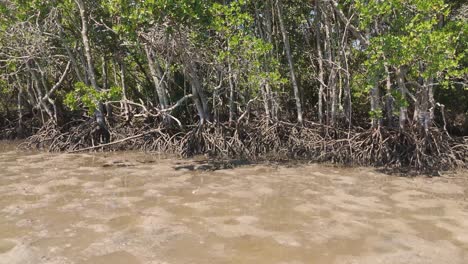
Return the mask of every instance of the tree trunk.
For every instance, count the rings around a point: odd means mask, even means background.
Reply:
[[[206,116],[207,120],[211,120],[209,107],[208,103],[208,100],[203,90],[202,83],[200,79],[198,71],[196,66],[194,62],[192,60],[191,63],[191,67],[193,74],[195,83],[197,90],[197,92],[200,98],[204,112]]]
[[[404,102],[400,102],[400,110],[399,121],[400,129],[405,131],[405,127],[408,120],[407,111],[407,107],[403,104],[406,104],[406,91],[407,89],[405,83],[403,70],[400,67],[396,69],[396,75],[401,95],[401,100]]]
[[[79,59],[81,64],[83,65],[84,69],[83,73],[84,73],[83,77],[83,81],[85,84],[85,85],[89,86],[91,85],[90,80],[89,71],[87,66],[87,62],[84,54],[82,49],[81,47],[78,51],[78,59]]]
[[[434,78],[429,78],[430,82],[428,83],[427,84],[427,89],[429,101],[429,107],[430,121],[432,124],[432,120],[434,119],[434,113],[436,105],[436,103],[434,97],[434,93],[433,89],[434,85]]]
[[[349,66],[346,53],[345,47],[343,47],[342,50],[342,56],[343,64],[345,65],[344,84],[344,109],[346,120],[348,124],[350,128],[352,124],[352,100],[351,95],[352,97],[351,90],[350,79]]]
[[[128,101],[127,93],[128,93],[125,79],[126,69],[124,61],[123,62],[123,58],[120,63],[120,67],[121,83],[123,95],[122,105],[123,103],[124,114],[126,122],[129,122],[130,120],[130,115]]]
[[[315,12],[317,16],[316,40],[316,45],[318,61],[319,70],[318,77],[319,83],[318,106],[318,116],[320,124],[323,124],[323,106],[324,88],[325,90],[324,83],[324,75],[323,58],[321,44],[322,43],[321,36],[321,15],[320,4],[321,0],[316,0]]]
[[[43,95],[40,83],[41,83],[35,71],[35,69],[31,69],[30,62],[27,62],[26,65],[29,71],[33,80],[32,85],[33,83],[33,91],[35,86],[35,90],[37,94],[37,101],[39,104],[39,108],[42,110],[40,111],[44,110],[51,119],[55,118],[53,114],[47,105],[43,99],[42,101]]]
[[[23,117],[23,103],[22,99],[23,93],[23,89],[21,85],[19,85],[18,88],[17,102],[18,118],[18,122],[16,130],[16,137],[19,138],[23,138],[24,136]]]
[[[200,118],[200,125],[202,125],[207,121],[209,120],[209,116],[207,110],[207,102],[203,103],[204,97],[203,99],[204,96],[201,90],[202,89],[197,70],[196,70],[195,66],[192,61],[189,61],[187,69],[190,80],[191,87],[194,101],[198,114]]]
[[[145,50],[151,75],[151,76],[153,80],[159,103],[160,103],[162,109],[166,109],[169,105],[169,103],[165,92],[162,86],[162,80],[160,80],[157,69],[157,67],[154,62],[154,58],[152,48],[147,45],[145,45]]]
[[[88,35],[88,27],[87,16],[85,6],[83,0],[74,0],[79,9],[82,26],[81,33],[84,49],[87,65],[87,71],[92,87],[97,91],[101,91],[97,83],[94,70],[94,65]],[[103,103],[98,101],[98,106],[95,112],[95,117],[98,124],[105,134],[108,134],[108,132],[103,113]],[[108,140],[108,136],[105,136],[106,140]]]
[[[72,64],[75,74],[78,79],[78,81],[85,83],[85,81],[82,75],[80,70],[79,65],[76,60],[72,52],[65,41],[64,40],[64,44],[63,44],[67,52],[69,58]],[[62,38],[64,38],[62,35],[61,33]]]
[[[431,86],[432,88],[431,82],[429,77],[427,80],[423,80],[423,89],[421,99],[421,106],[419,116],[419,120],[425,131],[428,132],[432,120],[431,115],[432,104],[431,99]]]
[[[169,73],[168,69],[167,72],[163,71],[163,70],[160,63],[156,57],[155,61],[156,71],[158,75],[158,79],[160,80],[160,84],[163,94],[166,105],[166,107],[169,107],[171,104],[169,91],[167,86],[167,82],[168,76],[165,76]]]
[[[380,101],[380,93],[377,81],[371,90],[370,97],[371,95],[371,110],[373,114],[371,124],[373,128],[375,128],[381,125],[381,115],[380,117],[381,112]]]
[[[337,68],[336,62],[336,58],[335,54],[336,50],[336,43],[331,42],[337,37],[333,33],[333,28],[331,24],[333,17],[329,17],[327,16],[325,20],[326,38],[327,45],[328,49],[328,53],[327,57],[330,67],[330,71],[328,83],[328,87],[330,95],[329,100],[329,105],[330,109],[329,113],[330,117],[330,125],[334,126],[336,122],[337,102],[337,78],[339,67]],[[329,12],[333,15],[332,11]]]
[[[27,84],[27,88],[26,90],[28,94],[29,99],[32,107],[33,109],[37,104],[37,96],[35,90],[34,92],[33,82],[29,76],[26,79]],[[20,83],[19,79],[18,82]]]
[[[262,83],[260,87],[260,90],[262,94],[263,100],[263,104],[265,112],[265,115],[268,123],[271,119],[271,113],[268,95],[267,92],[266,83]]]
[[[386,95],[385,106],[387,117],[388,126],[393,128],[393,102],[394,100],[392,94],[392,90],[391,75],[390,70],[387,64],[384,64],[384,67],[386,75]]]
[[[235,86],[233,80],[234,76],[233,76],[231,63],[229,61],[228,65],[228,69],[229,73],[228,75],[230,91],[229,98],[229,123],[232,123],[234,120],[235,102],[234,103],[235,97]]]
[[[331,90],[335,88],[333,83],[334,81],[335,67],[332,61],[333,61],[332,54],[332,49],[330,31],[330,25],[329,16],[325,12],[323,13],[324,21],[325,38],[324,41],[324,55],[323,57],[325,60],[329,69],[328,78],[326,88],[326,99],[325,103],[326,103],[325,107],[326,111],[326,125],[332,125],[331,119],[331,115],[332,109],[331,110],[332,102],[333,98],[331,98]]]
[[[108,75],[107,62],[105,56],[103,56],[102,59],[102,86],[104,90],[107,90],[109,88],[108,81]]]
[[[297,117],[298,123],[302,124],[303,120],[302,103],[300,97],[300,91],[297,82],[294,68],[294,64],[292,56],[291,51],[288,34],[286,30],[283,18],[282,11],[282,7],[281,0],[277,0],[276,6],[277,8],[278,18],[281,32],[283,37],[284,47],[286,54],[290,70],[290,76],[294,91],[294,95],[296,103],[297,113]]]

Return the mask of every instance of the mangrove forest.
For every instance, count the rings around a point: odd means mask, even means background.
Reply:
[[[426,171],[448,170],[468,167],[468,4],[458,0],[121,0],[0,0],[0,139],[21,139],[23,148],[60,152],[139,150],[176,154],[184,156],[205,155],[216,158],[298,160]]]

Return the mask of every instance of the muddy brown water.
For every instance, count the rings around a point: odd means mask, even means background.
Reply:
[[[468,175],[463,173],[435,178],[418,177],[408,178],[384,175],[368,168],[342,169],[319,165],[284,166],[266,165],[251,165],[214,171],[206,170],[210,164],[202,160],[177,160],[141,153],[78,154],[27,153],[16,151],[14,145],[1,143],[0,151],[0,264],[79,263],[125,264],[140,263],[164,264],[193,263],[281,263],[285,264],[314,263],[468,263]]]

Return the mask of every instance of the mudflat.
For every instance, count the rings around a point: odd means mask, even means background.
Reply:
[[[188,263],[251,263],[260,264],[337,263],[389,263],[468,263],[468,176],[466,172],[439,177],[399,177],[382,174],[370,168],[338,168],[321,165],[280,166],[276,165],[244,165],[227,169],[211,170],[210,162],[202,159],[181,160],[142,153],[125,152],[92,154],[56,154],[18,151],[10,144],[0,144],[0,264],[133,263],[171,264]]]

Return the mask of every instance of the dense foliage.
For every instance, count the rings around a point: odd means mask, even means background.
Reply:
[[[95,120],[101,134],[106,134],[115,122],[128,127],[143,125],[183,131],[206,124],[236,127],[263,124],[272,125],[284,122],[301,126],[320,125],[329,137],[329,129],[382,129],[416,133],[423,136],[433,130],[446,131],[459,136],[468,134],[467,44],[468,40],[468,25],[463,1],[431,0],[320,0],[310,1],[288,0],[145,0],[2,0],[0,6],[0,125],[5,128],[1,136],[25,136],[35,134],[43,126],[63,127],[78,120]]]

